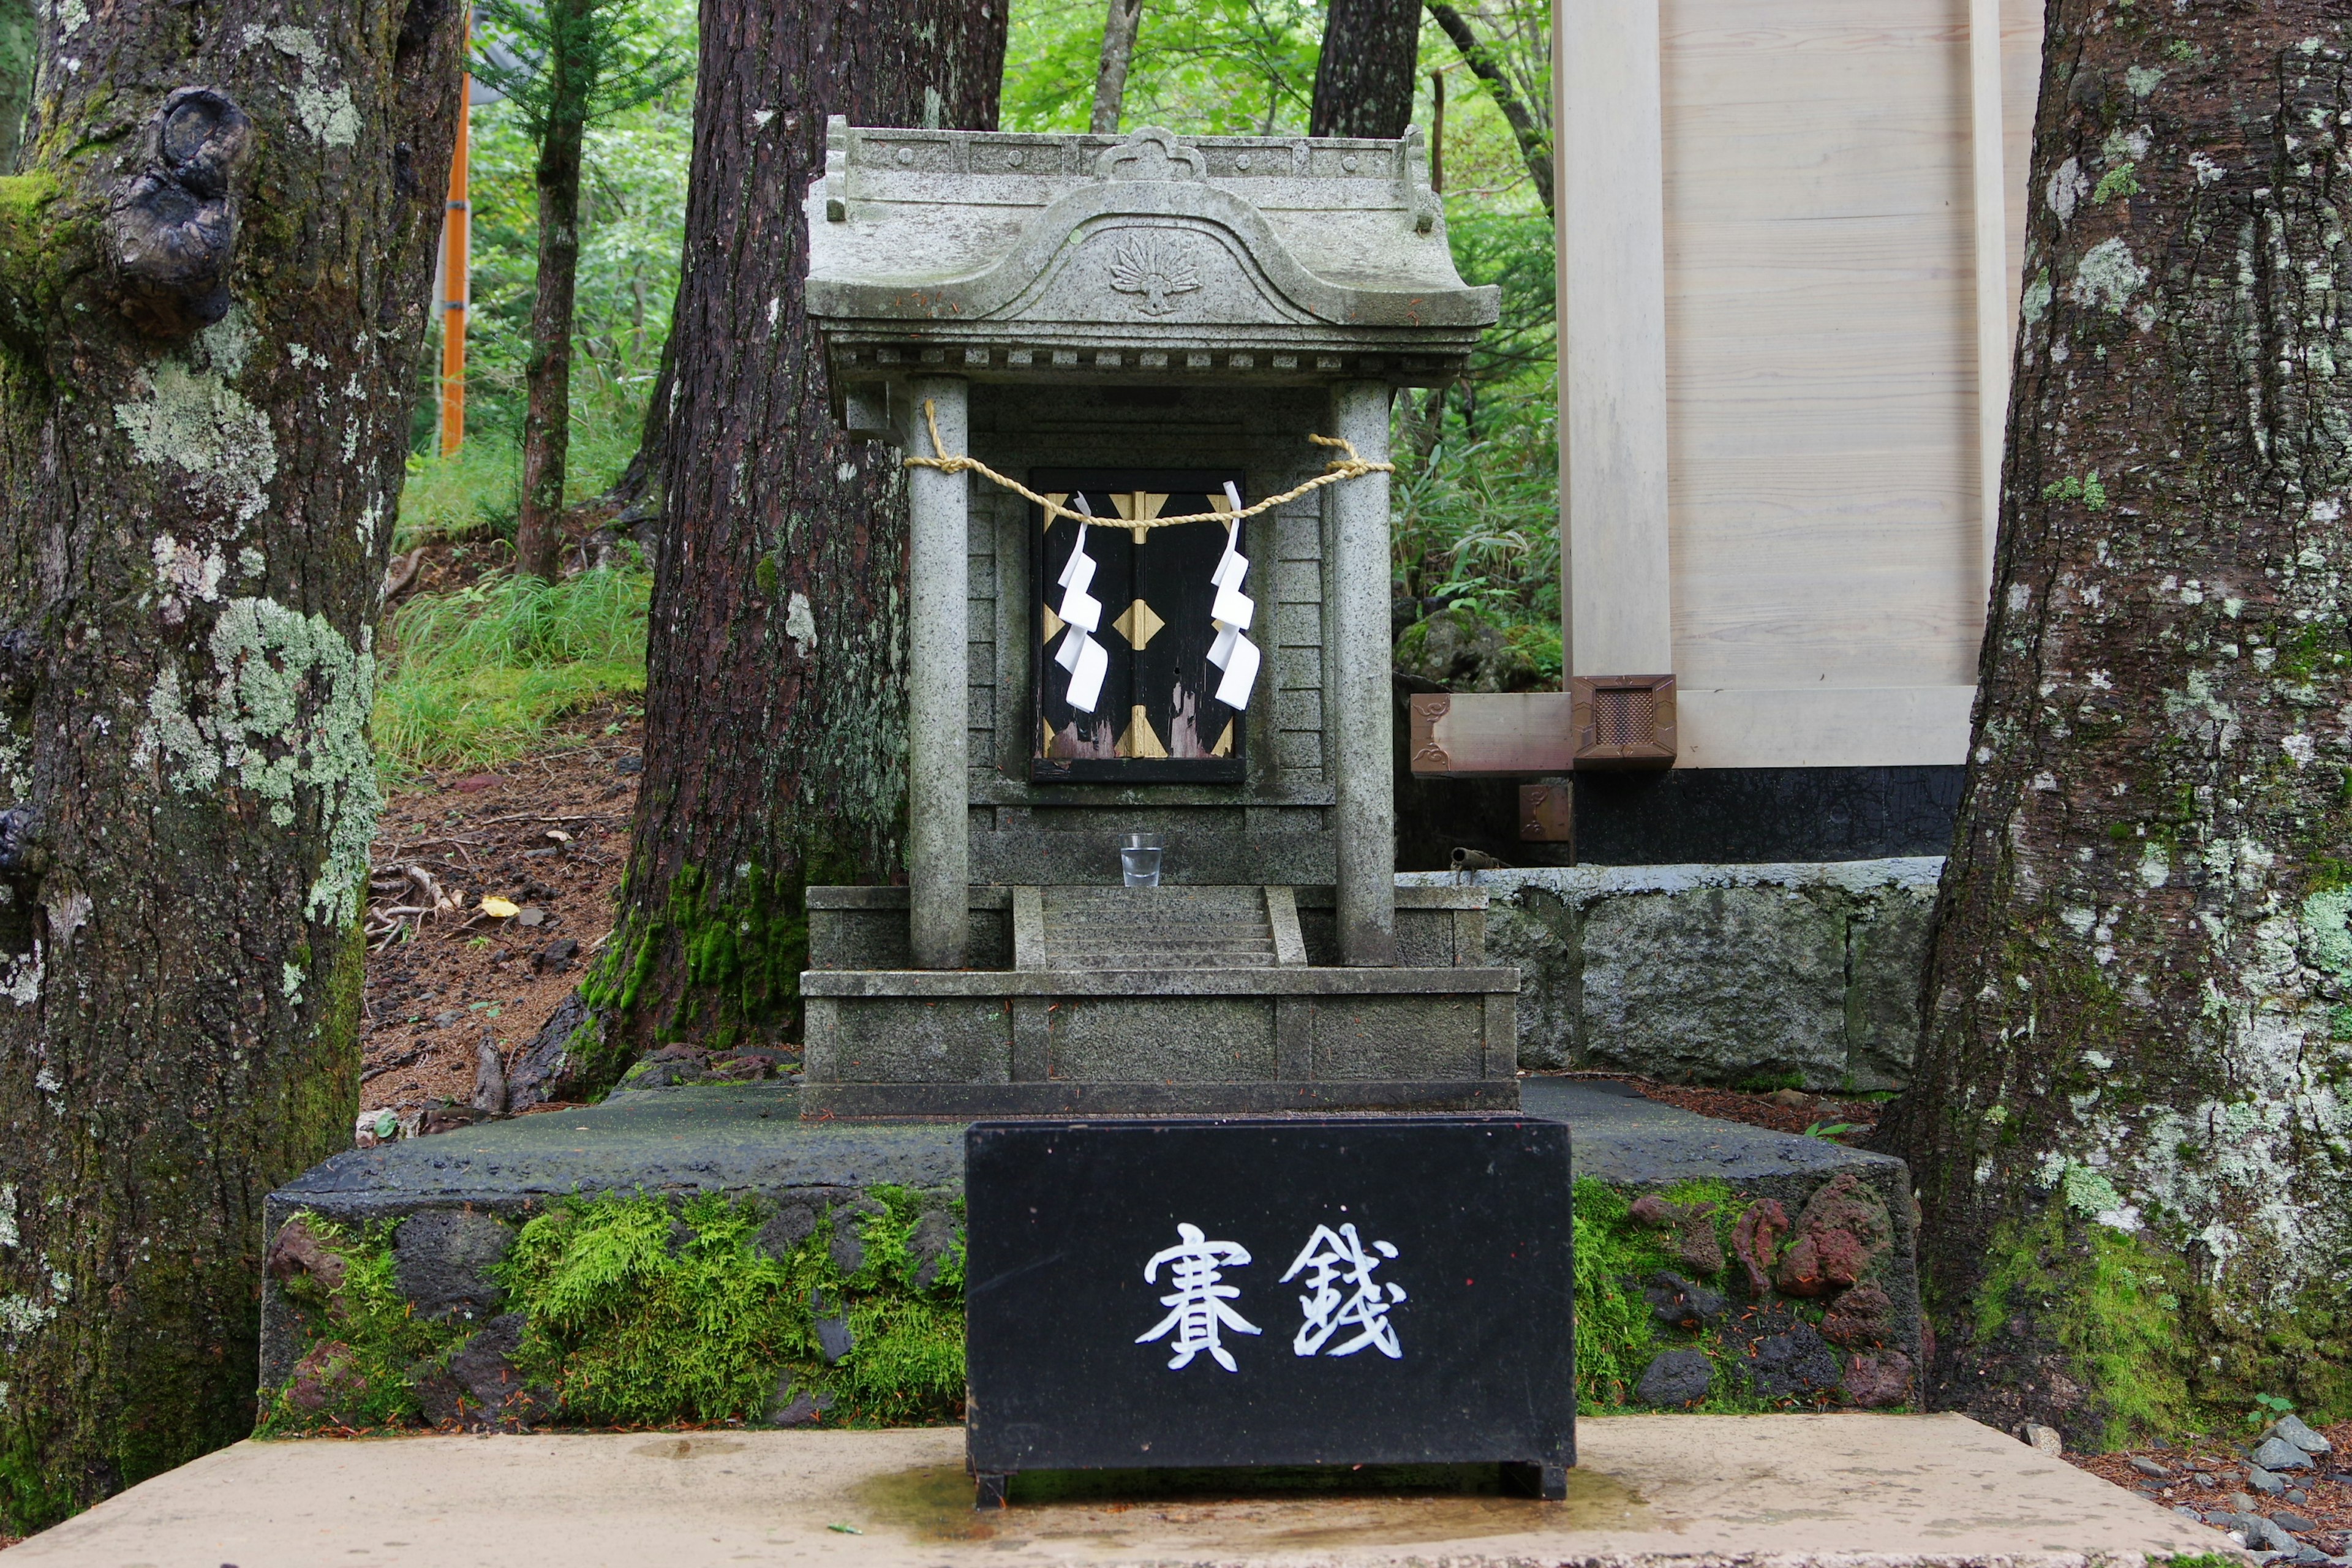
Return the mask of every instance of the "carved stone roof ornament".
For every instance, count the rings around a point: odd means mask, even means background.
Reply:
[[[1394,142],[1249,136],[1187,139],[1151,126],[1123,138],[853,128],[838,116],[829,123],[826,174],[809,191],[810,310],[825,336],[836,394],[929,371],[987,380],[1311,382],[1372,378],[1402,384],[1438,384],[1461,373],[1480,329],[1496,320],[1496,289],[1465,286],[1454,268],[1418,130]]]

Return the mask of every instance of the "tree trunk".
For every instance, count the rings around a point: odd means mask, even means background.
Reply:
[[[32,172],[0,183],[0,1533],[30,1528],[249,1432],[255,1408],[262,1202],[268,1190],[348,1143],[357,1105],[362,949],[356,919],[378,800],[366,730],[373,689],[372,638],[398,492],[457,104],[459,8],[447,0],[215,0],[202,7],[44,5]]]
[[[576,48],[590,36],[595,0],[549,0],[548,115],[536,167],[538,248],[531,350],[528,363],[522,488],[516,538],[516,570],[544,579],[554,577],[562,533],[569,442],[570,380],[579,250],[579,215],[587,90]]]
[[[1116,135],[1119,131],[1126,85],[1139,26],[1142,0],[1108,0],[1089,130],[1094,133]]]
[[[1511,130],[1531,179],[1548,213],[1553,212],[1553,169],[1551,138],[1527,104],[1522,100],[1490,47],[1475,35],[1466,19],[1446,0],[1430,0],[1427,8],[1468,67],[1485,86]]]
[[[1411,122],[1418,76],[1420,0],[1330,0],[1310,111],[1310,133],[1314,136],[1400,138]]]
[[[0,176],[14,173],[31,93],[33,70],[34,9],[32,0],[0,0]]]
[[[619,479],[603,499],[616,507],[616,521],[635,526],[650,520],[661,511],[660,478],[675,374],[675,346],[677,340],[677,304],[674,299],[671,330],[666,338],[641,424],[639,443]]]
[[[2048,22],[2001,520],[1966,792],[1940,899],[1916,1082],[1888,1120],[1885,1145],[1910,1161],[1925,1212],[1922,1267],[1939,1346],[1933,1400],[2005,1427],[2038,1419],[2083,1447],[2186,1429],[2193,1409],[2238,1417],[2260,1394],[2292,1398],[2314,1421],[2352,1414],[2352,647],[2342,586],[2352,555],[2342,514],[2352,467],[2339,364],[2352,270],[2338,216],[2351,178],[2346,9],[2329,0],[2119,13],[2095,0],[2055,0]]]
[[[802,891],[808,880],[885,881],[899,868],[905,805],[906,526],[903,474],[894,450],[839,434],[803,300],[808,240],[802,203],[823,169],[825,118],[838,112],[861,124],[985,129],[995,122],[1006,13],[999,0],[925,0],[901,6],[867,6],[856,0],[706,0],[685,261],[672,339],[663,491],[650,624],[645,774],[619,924],[584,992],[616,1045],[690,1032],[720,1043],[747,1029],[773,1037],[793,1025],[807,941]]]

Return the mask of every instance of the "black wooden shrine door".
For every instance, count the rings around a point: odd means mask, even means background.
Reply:
[[[1043,531],[1032,586],[1032,782],[1242,783],[1245,729],[1241,712],[1214,699],[1223,673],[1207,659],[1216,636],[1210,612],[1216,594],[1211,578],[1225,549],[1227,530],[1220,521],[1135,531],[1119,521],[1208,512],[1225,503],[1224,484],[1240,488],[1244,474],[1234,470],[1034,469],[1030,488],[1051,497],[1082,496],[1102,523],[1087,526],[1087,553],[1097,565],[1089,593],[1103,604],[1094,637],[1108,657],[1108,671],[1092,711],[1076,711],[1068,701],[1071,676],[1054,660],[1068,630],[1054,608],[1064,601],[1059,579],[1079,538],[1080,525],[1064,518],[1045,528],[1043,508],[1030,507],[1032,524]],[[1255,561],[1241,591],[1261,605],[1250,631],[1251,639],[1265,647],[1270,590]],[[1256,685],[1262,692],[1271,673],[1261,668]]]

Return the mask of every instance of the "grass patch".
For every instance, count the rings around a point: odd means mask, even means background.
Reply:
[[[455,456],[413,455],[406,461],[407,477],[401,493],[393,549],[396,554],[426,543],[488,534],[512,536],[519,510],[521,461],[520,447],[512,442],[488,437],[470,438]]]
[[[640,570],[592,570],[555,584],[500,572],[454,593],[417,596],[397,612],[393,624],[391,668],[378,691],[373,730],[380,758],[394,770],[490,765],[520,754],[540,742],[552,721],[601,700],[644,692],[649,575]]]

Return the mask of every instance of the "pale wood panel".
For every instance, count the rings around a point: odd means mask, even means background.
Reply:
[[[1689,693],[1811,688],[1795,716],[1845,734],[1861,731],[1833,717],[1844,691],[1968,682],[1981,615],[1967,0],[1664,0],[1663,10],[1674,669]],[[1811,750],[1763,723],[1732,722],[1720,695],[1700,704],[1715,740],[1685,747],[1681,765],[1772,765],[1750,746],[1769,735],[1770,755],[1853,753],[1850,744]]]
[[[1575,0],[1555,11],[1555,57],[1560,342],[1559,409],[1564,649],[1570,672],[1661,668],[1671,653],[1664,272],[1661,202],[1660,30],[1657,0]]]
[[[2013,337],[2021,302],[2022,262],[2029,202],[2029,179],[2033,124],[2038,105],[2044,7],[2042,0],[2000,0],[2003,133],[2003,183],[2007,200],[2005,235],[2007,249],[2008,314]]]
[[[1683,686],[1676,693],[1680,751],[1676,766],[1784,766],[1796,767],[1956,764],[1965,762],[1973,689],[1961,684],[1905,688],[1825,689],[1709,689]]]

